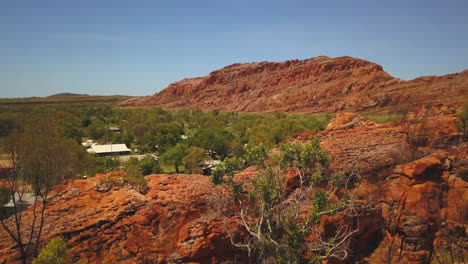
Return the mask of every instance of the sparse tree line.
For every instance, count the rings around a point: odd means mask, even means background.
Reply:
[[[80,143],[87,139],[91,139],[102,144],[110,143],[117,144],[125,143],[131,150],[137,150],[141,153],[155,153],[163,158],[162,170],[168,173],[179,172],[183,171],[187,173],[200,173],[200,169],[193,163],[211,159],[223,159],[227,157],[237,157],[242,155],[245,144],[260,144],[270,148],[297,132],[323,130],[333,115],[289,115],[278,113],[265,115],[261,114],[222,112],[218,110],[209,111],[193,110],[166,110],[158,108],[150,109],[137,108],[133,109],[118,109],[106,104],[91,104],[87,105],[20,106],[0,106],[0,137],[4,137],[30,121],[39,120],[44,116],[48,116],[56,125],[58,136],[70,139]],[[122,165],[105,158],[96,157],[87,162],[88,174],[110,170]],[[119,127],[122,131],[118,133],[111,131],[109,127]],[[203,149],[206,153],[202,153],[199,149]]]

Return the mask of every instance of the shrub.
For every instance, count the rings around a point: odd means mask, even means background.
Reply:
[[[264,166],[264,162],[267,157],[267,150],[261,145],[252,145],[250,144],[245,147],[245,152],[243,156],[245,161],[247,167],[248,166],[254,165],[257,166],[262,167]]]
[[[467,141],[468,139],[467,122],[468,124],[468,103],[465,103],[462,109],[457,115],[457,116],[460,121],[459,130],[462,132],[463,136],[463,141]]]
[[[186,173],[195,174],[202,174],[203,172],[199,165],[204,162],[208,160],[209,160],[209,156],[206,154],[204,149],[196,147],[191,147],[186,150],[186,154],[182,160],[182,161],[185,165],[185,171]]]
[[[32,264],[70,264],[72,263],[66,256],[68,252],[68,246],[62,238],[58,237],[53,239],[41,250],[39,255],[32,262]]]
[[[123,186],[124,182],[124,177],[122,172],[116,171],[112,171],[108,173],[100,180],[100,183],[112,185],[110,186]]]
[[[403,120],[405,117],[404,115],[400,114],[368,114],[370,115],[365,115],[364,118],[365,120],[369,120],[373,121],[378,124],[380,124],[394,122]]]
[[[140,163],[138,159],[131,157],[125,164],[125,169],[126,175],[124,178],[124,182],[129,184],[133,187],[145,187],[147,183],[147,179],[144,176],[142,172],[140,167]]]
[[[162,173],[163,171],[160,165],[159,161],[157,161],[154,157],[150,156],[147,156],[140,161],[140,166],[141,172],[145,175],[155,174]]]

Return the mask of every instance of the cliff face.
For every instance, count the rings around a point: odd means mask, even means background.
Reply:
[[[213,72],[204,77],[187,79],[171,84],[159,93],[149,97],[131,99],[122,103],[121,106],[148,106],[172,108],[181,108],[218,109],[226,111],[271,112],[275,111],[312,113],[325,112],[352,111],[362,111],[376,109],[385,109],[402,108],[402,104],[409,108],[430,104],[459,104],[468,93],[468,71],[439,77],[423,77],[410,81],[403,81],[395,78],[384,72],[381,66],[368,61],[349,57],[330,58],[323,56],[305,60],[295,60],[279,63],[267,62],[234,64]]]
[[[358,232],[354,235],[347,263],[429,263],[432,254],[447,254],[436,250],[450,245],[456,257],[468,253],[467,231],[468,227],[467,173],[468,169],[468,144],[452,142],[458,133],[454,125],[455,118],[445,116],[429,117],[418,123],[396,123],[379,125],[366,121],[361,121],[354,115],[339,115],[331,124],[328,130],[316,133],[303,133],[295,135],[293,139],[306,142],[314,135],[319,135],[321,146],[332,155],[332,168],[346,172],[360,166],[362,181],[356,191],[355,215],[323,216],[320,226],[324,231],[338,227],[351,220],[359,220]],[[240,263],[246,263],[246,255],[231,243],[245,237],[245,230],[239,225],[239,208],[229,189],[211,186],[210,177],[199,175],[149,175],[148,192],[144,194],[124,187],[115,187],[108,190],[98,190],[97,186],[103,174],[89,179],[71,181],[56,187],[46,212],[44,235],[44,243],[57,236],[63,237],[70,246],[71,254],[75,260],[80,259],[93,263],[189,263],[221,263],[234,260]],[[15,263],[18,252],[9,236],[0,228],[0,263]],[[250,168],[235,176],[238,182],[248,183],[256,172],[255,168]],[[408,136],[418,144],[414,150],[415,157],[404,156],[409,153]],[[22,219],[26,222],[31,221],[31,207]],[[293,182],[295,175],[290,175],[285,184]]]

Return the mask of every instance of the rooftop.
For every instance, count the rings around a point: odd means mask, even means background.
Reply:
[[[92,145],[87,151],[90,153],[102,154],[103,153],[113,153],[126,152],[130,152],[131,150],[127,148],[128,147],[124,144],[109,144],[107,145]]]

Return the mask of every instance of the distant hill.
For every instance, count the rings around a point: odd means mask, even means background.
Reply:
[[[204,77],[185,79],[171,84],[166,88],[153,96],[131,99],[122,103],[121,106],[144,106],[174,108],[195,108],[207,110],[218,109],[226,111],[271,112],[318,113],[348,111],[368,112],[383,111],[408,110],[429,105],[450,105],[459,106],[468,95],[468,69],[460,73],[438,76],[427,76],[408,81],[401,80],[386,73],[380,65],[368,61],[350,57],[331,58],[324,56],[303,60],[295,60],[279,62],[237,63],[212,72]]]
[[[18,98],[0,98],[0,105],[21,105],[26,104],[30,105],[43,104],[85,104],[108,103],[119,103],[130,98],[130,96],[118,95],[100,96],[96,95],[78,94],[66,93],[58,94],[46,97],[40,97]]]
[[[84,94],[68,93],[60,93],[56,94],[48,96],[49,97],[69,97],[84,96],[91,96],[88,94]]]

